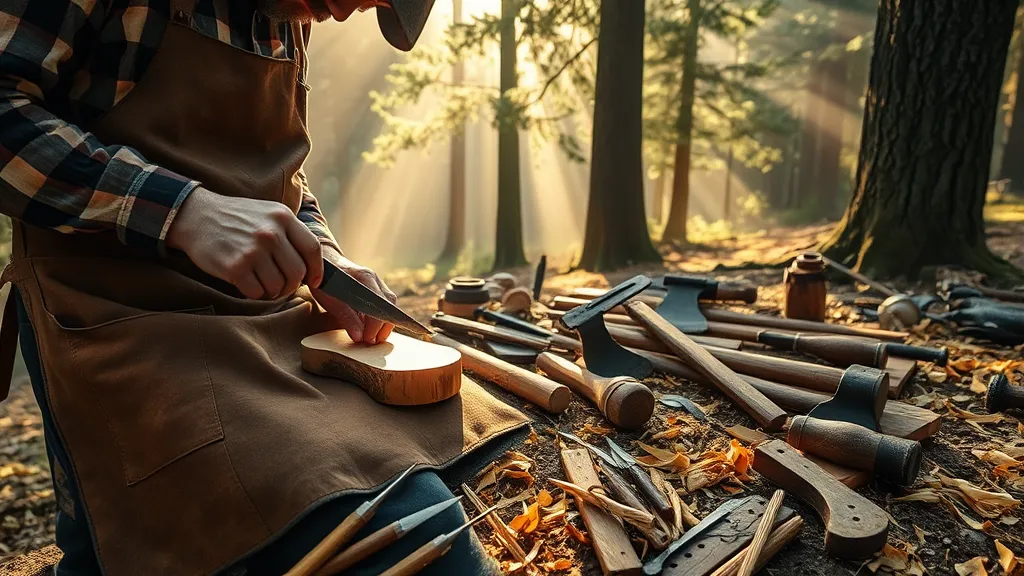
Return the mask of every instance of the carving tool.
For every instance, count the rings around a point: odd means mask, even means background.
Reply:
[[[285,576],[307,576],[312,574],[326,562],[335,551],[348,542],[373,518],[377,510],[388,495],[403,482],[416,466],[415,464],[408,468],[375,497],[361,505],[345,519],[315,547],[300,560]]]
[[[314,576],[332,576],[340,573],[376,552],[397,541],[421,524],[449,508],[461,498],[455,497],[404,517],[365,537],[337,555],[316,572]]]
[[[1001,412],[1011,409],[1019,409],[1024,408],[1024,387],[1013,386],[1003,372],[992,376],[988,385],[985,402],[985,407],[988,412]]]
[[[605,437],[606,441],[610,449],[610,455],[618,464],[618,468],[628,475],[637,489],[643,497],[652,507],[661,518],[669,522],[674,521],[674,510],[661,491],[656,487],[648,474],[643,470],[632,456],[620,447],[612,439]]]
[[[536,361],[537,367],[554,380],[564,384],[596,405],[604,416],[615,425],[625,429],[635,430],[644,426],[653,414],[655,402],[653,394],[647,387],[628,376],[609,378],[596,375],[574,363],[545,351],[539,355]]]
[[[369,316],[405,329],[415,334],[422,335],[431,335],[431,330],[414,319],[395,305],[325,259],[324,264],[324,275],[320,284],[319,289],[331,296],[348,304],[352,309]]]
[[[586,442],[572,434],[558,431],[558,434],[583,446],[596,456],[602,460],[601,470],[608,480],[608,487],[618,501],[630,507],[642,510],[649,509],[641,500],[627,480],[619,474],[619,463],[612,456],[600,449]]]
[[[630,302],[625,306],[629,315],[643,325],[671,349],[680,358],[691,365],[704,375],[719,389],[767,430],[772,431],[779,430],[786,420],[787,416],[785,412],[761,393],[744,381],[734,372],[713,356],[710,352],[694,342],[673,325],[656,313],[648,306],[641,302]]]
[[[794,448],[782,440],[772,440],[759,444],[754,451],[753,468],[775,484],[802,499],[815,509],[825,524],[825,550],[832,555],[847,559],[862,559],[872,556],[885,545],[888,529],[888,518],[885,512],[874,503],[855,492],[802,455]]]
[[[690,576],[710,573],[715,568],[744,548],[753,538],[767,503],[765,498],[755,495],[728,500],[671,544],[657,556],[651,559],[644,565],[643,573],[648,576],[663,574],[667,576]],[[797,516],[792,509],[782,506],[779,511],[775,524],[779,525]]]
[[[447,553],[459,535],[477,522],[483,519],[491,512],[498,508],[498,504],[495,504],[482,513],[450,532],[436,537],[430,542],[421,547],[384,572],[381,576],[410,576],[417,573],[431,563]]]

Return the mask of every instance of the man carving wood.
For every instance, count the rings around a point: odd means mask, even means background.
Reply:
[[[306,120],[306,44],[313,20],[346,20],[355,10],[375,8],[382,34],[398,50],[413,48],[433,0],[0,0],[0,210],[14,221],[12,258],[1,279],[13,284],[0,331],[0,357],[4,360],[0,398],[5,397],[16,330],[40,407],[58,501],[57,543],[65,553],[56,574],[282,574],[380,486],[414,463],[424,467],[391,496],[364,533],[451,496],[441,477],[451,483],[522,436],[525,417],[468,381],[450,401],[415,409],[397,409],[375,403],[358,387],[301,371],[299,341],[310,334],[340,327],[368,345],[385,340],[393,327],[357,313],[318,290],[325,258],[393,302],[395,297],[375,273],[344,258],[307,186],[301,167],[310,149]],[[455,508],[347,574],[375,574],[461,519]],[[431,573],[474,574],[489,571],[482,549],[465,536],[450,554],[429,568]]]

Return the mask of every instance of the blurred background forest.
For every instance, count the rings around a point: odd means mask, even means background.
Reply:
[[[523,264],[516,243],[531,263],[543,253],[567,266],[580,258],[586,224],[600,8],[599,0],[438,0],[423,36],[412,54],[397,53],[380,39],[372,13],[357,14],[345,25],[317,25],[312,36],[311,132],[314,143],[306,174],[349,257],[382,271],[429,268],[445,275]],[[747,231],[839,220],[849,200],[854,180],[878,3],[870,0],[820,1],[796,0],[647,0],[643,47],[643,204],[649,231],[654,241],[701,242]],[[1020,16],[1011,46],[995,133],[991,180],[1010,179],[1023,163],[1002,160],[1024,159],[1024,122],[1012,123],[1021,59]],[[680,161],[685,132],[689,131],[690,162]],[[514,34],[504,26],[514,18]]]

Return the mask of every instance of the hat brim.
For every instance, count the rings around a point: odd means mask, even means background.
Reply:
[[[395,48],[402,51],[409,51],[414,47],[424,27],[435,0],[391,0],[391,7],[380,6],[376,8],[378,23],[383,36]]]

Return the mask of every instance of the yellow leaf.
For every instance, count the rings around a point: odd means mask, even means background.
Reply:
[[[1018,561],[1014,553],[997,539],[995,542],[996,549],[999,554],[999,562],[1001,566],[1006,574],[1012,574],[1018,565]]]
[[[979,556],[960,564],[956,564],[954,567],[959,576],[988,576],[988,572],[985,568],[985,564],[989,559],[986,557]]]

